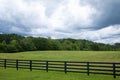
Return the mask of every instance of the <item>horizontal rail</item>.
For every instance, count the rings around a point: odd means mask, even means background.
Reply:
[[[117,77],[115,76],[120,76],[120,63],[118,62],[87,62],[71,61],[60,61],[44,60],[26,60],[10,59],[0,59],[0,67],[4,67],[5,69],[10,67],[11,68],[16,68],[17,70],[20,69],[29,69],[30,71],[35,70],[44,70],[48,72],[49,71],[58,71],[68,73],[66,72],[82,73],[86,73],[87,75],[94,74],[112,75],[115,79]]]

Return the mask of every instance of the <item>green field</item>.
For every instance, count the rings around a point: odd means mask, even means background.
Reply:
[[[60,60],[65,61],[63,60],[72,61],[96,61],[113,62],[120,62],[120,51],[32,51],[30,52],[11,53],[0,53],[0,58],[13,59],[26,59],[31,60],[29,59],[34,60]],[[34,70],[32,71],[20,69],[21,70],[16,71],[16,69],[7,68],[7,69],[0,68],[0,80],[116,80],[120,80],[120,77],[116,77],[118,78],[114,79],[113,76],[100,75],[96,75],[90,74],[92,75],[88,76],[86,74],[74,73],[68,73],[66,74],[62,72],[50,72],[40,71]]]
[[[60,60],[75,61],[99,61],[114,62],[120,62],[120,51],[30,51],[32,52],[28,52],[12,53],[0,53],[0,58],[15,59],[25,59],[40,60]]]

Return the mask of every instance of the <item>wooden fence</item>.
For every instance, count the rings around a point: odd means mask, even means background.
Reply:
[[[0,67],[4,67],[5,69],[8,68],[16,68],[17,70],[21,68],[22,69],[30,69],[30,71],[35,70],[45,70],[46,72],[51,71],[58,71],[66,73],[69,72],[82,73],[86,73],[87,75],[94,74],[112,75],[115,79],[118,76],[120,76],[120,63],[116,62],[85,62],[69,61],[55,61],[39,60],[23,60],[7,59],[0,59]]]

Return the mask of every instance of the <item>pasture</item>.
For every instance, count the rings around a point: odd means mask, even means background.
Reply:
[[[0,53],[0,58],[13,59],[24,59],[31,60],[29,59],[34,60],[56,60],[65,61],[63,60],[70,61],[90,61],[107,62],[120,62],[120,51],[32,51],[30,52],[11,53]],[[67,73],[67,74],[59,72],[50,72],[40,71],[34,70],[30,72],[29,70],[25,70],[21,69],[17,71],[13,68],[14,69],[8,68],[6,69],[0,68],[0,80],[22,80],[20,79],[24,80],[120,80],[120,77],[118,77],[115,79],[111,76],[101,75],[95,75],[91,74],[90,76],[85,75],[87,74],[75,73]]]

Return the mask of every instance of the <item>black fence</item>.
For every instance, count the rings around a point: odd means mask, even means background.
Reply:
[[[94,74],[112,75],[115,79],[118,76],[120,76],[120,63],[116,62],[85,62],[69,61],[55,61],[39,60],[23,60],[7,59],[0,59],[0,67],[4,67],[5,69],[8,68],[16,68],[17,70],[21,68],[22,69],[30,69],[30,71],[35,70],[45,70],[46,72],[51,71],[58,71],[66,73],[70,72],[81,73],[86,73],[87,75]]]

